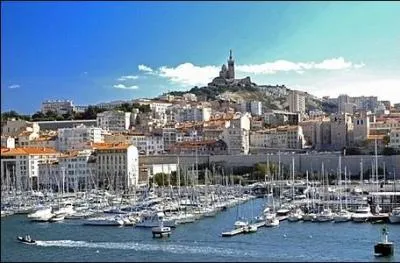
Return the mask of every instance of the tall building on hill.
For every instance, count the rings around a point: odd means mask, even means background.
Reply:
[[[303,92],[295,90],[292,90],[289,94],[288,99],[289,107],[289,111],[291,112],[304,113],[305,111],[305,96]]]
[[[230,50],[230,55],[228,60],[227,62],[228,66],[227,68],[225,64],[222,65],[221,70],[219,74],[220,77],[226,79],[235,79],[235,75],[234,62],[232,55],[232,50]]]

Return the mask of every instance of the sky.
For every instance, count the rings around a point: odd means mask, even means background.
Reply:
[[[172,90],[188,90],[194,86],[204,86],[217,76],[232,48],[237,78],[250,76],[252,81],[260,85],[283,84],[292,89],[303,90],[319,97],[326,96],[336,97],[341,94],[353,96],[377,96],[381,100],[389,100],[393,103],[400,103],[400,4],[395,2],[200,2],[7,2],[1,1],[1,111],[15,110],[21,113],[30,114],[40,109],[41,101],[49,99],[72,99],[75,105],[84,105],[123,99],[150,98]]]

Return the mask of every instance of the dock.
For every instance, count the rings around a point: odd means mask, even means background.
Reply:
[[[222,233],[222,237],[229,237],[244,233],[245,232],[243,227],[239,227],[241,228],[234,229],[230,231],[224,232]],[[265,226],[265,221],[261,221],[263,222],[259,222],[249,225],[257,228]]]

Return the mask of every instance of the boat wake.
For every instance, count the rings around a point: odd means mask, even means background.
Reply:
[[[182,254],[192,253],[195,254],[205,254],[224,255],[235,256],[242,255],[238,251],[231,249],[214,247],[204,246],[198,246],[182,245],[167,243],[159,243],[155,244],[139,242],[95,242],[83,241],[65,240],[43,241],[37,240],[36,243],[37,246],[48,247],[56,247],[79,248],[106,249],[119,249],[124,250],[147,251],[161,251],[169,253]]]

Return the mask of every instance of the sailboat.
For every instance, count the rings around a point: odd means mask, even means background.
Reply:
[[[306,213],[304,213],[302,217],[303,221],[311,221],[315,220],[316,216],[316,214],[312,212],[310,207],[309,192],[307,194],[307,209]],[[307,189],[309,189],[309,180],[308,169],[306,172],[306,181]],[[313,190],[312,203],[312,207],[314,207],[314,192]]]
[[[341,185],[341,156],[339,156],[339,174],[338,172],[339,178],[339,199],[339,203],[340,207],[339,210],[333,218],[335,223],[343,222],[347,222],[351,220],[351,213],[347,211],[347,206],[346,209],[343,209],[342,206]],[[347,180],[346,176],[347,170],[345,166],[345,186],[346,184],[346,180]],[[345,197],[347,201],[347,194]]]
[[[328,222],[333,220],[334,215],[329,207],[326,207],[325,202],[326,204],[326,189],[327,187],[325,186],[324,163],[322,163],[322,178],[323,186],[324,192],[323,190],[324,199],[323,210],[316,215],[316,221],[319,222]]]

